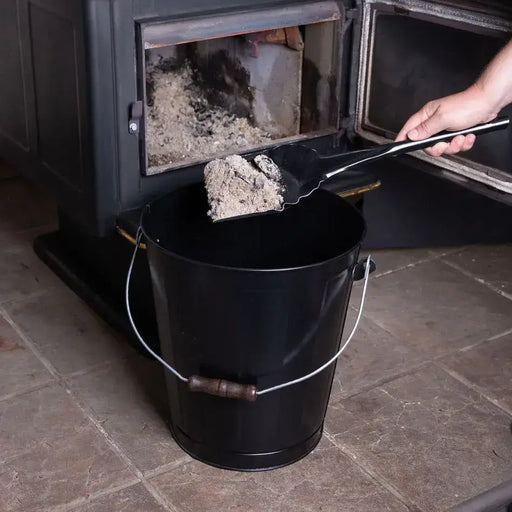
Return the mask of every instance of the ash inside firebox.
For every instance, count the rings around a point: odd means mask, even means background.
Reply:
[[[205,160],[219,154],[230,152],[236,152],[270,143],[273,137],[270,133],[252,125],[249,119],[232,114],[222,107],[210,104],[204,88],[199,85],[197,79],[197,71],[193,71],[189,63],[186,62],[179,67],[159,64],[148,69],[148,88],[150,92],[148,103],[148,110],[146,126],[146,139],[149,167],[157,167],[174,164],[184,160]]]

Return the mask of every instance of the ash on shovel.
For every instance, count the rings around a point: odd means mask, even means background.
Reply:
[[[279,210],[283,204],[281,173],[276,164],[268,157],[264,155],[259,155],[251,162],[238,155],[232,155],[225,158],[213,160],[206,165],[204,171],[209,208],[208,215],[215,221],[228,218],[271,210]]]

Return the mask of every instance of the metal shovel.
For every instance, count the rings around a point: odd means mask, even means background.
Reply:
[[[407,141],[388,144],[369,149],[328,156],[320,156],[316,150],[297,144],[282,145],[271,149],[264,153],[274,161],[281,171],[284,201],[281,208],[237,217],[231,217],[225,220],[274,212],[280,212],[289,207],[296,204],[319,188],[323,182],[351,168],[390,156],[396,156],[429,147],[441,141],[449,141],[458,135],[481,134],[507,128],[509,124],[509,117],[500,117],[493,121],[460,131],[442,132],[432,137],[418,141]]]

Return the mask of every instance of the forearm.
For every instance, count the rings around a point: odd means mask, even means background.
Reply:
[[[475,84],[474,87],[482,91],[491,108],[496,114],[504,107],[512,102],[512,40],[494,57]]]

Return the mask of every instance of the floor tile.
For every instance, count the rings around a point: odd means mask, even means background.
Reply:
[[[10,231],[0,232],[0,247],[4,248],[14,246],[23,246],[33,250],[33,243],[36,237],[43,234],[49,233],[56,230],[58,227],[58,222],[51,222],[51,223],[19,231]]]
[[[0,403],[0,445],[2,449],[0,456],[0,492],[4,505],[3,511],[12,512],[43,511],[102,490],[107,489],[133,479],[133,474],[126,465],[109,447],[97,431],[74,404],[63,389],[54,385]]]
[[[413,374],[400,378],[367,392],[331,405],[327,416],[327,429],[339,445],[354,455],[360,463],[378,473],[423,511],[427,512],[444,510],[500,483],[512,474],[512,436],[510,428],[511,418],[481,396],[434,366],[429,366]]]
[[[363,316],[357,331],[347,348],[338,361],[331,393],[331,402],[346,397],[367,389],[394,376],[404,372],[422,363],[426,357],[397,339]],[[342,343],[347,339],[355,323],[356,312],[349,310],[348,318],[346,322]]]
[[[433,261],[370,280],[364,313],[381,327],[408,345],[432,357],[438,356],[488,338],[512,328],[512,302],[458,271],[439,261]],[[361,293],[358,287],[353,295]],[[357,304],[357,296],[353,302]]]
[[[88,503],[81,504],[71,510],[79,512],[165,512],[167,509],[158,504],[141,483],[135,485],[108,495],[97,498]]]
[[[512,254],[512,244],[508,245],[492,246],[473,246],[462,252],[448,256],[444,259],[449,262],[455,264],[473,275],[505,293],[512,295],[512,274],[511,270]]]
[[[365,474],[328,441],[324,439],[313,453],[293,465],[273,471],[257,473],[243,473],[216,469],[196,461],[181,466],[149,480],[182,512],[230,512],[242,510],[246,512],[308,512],[312,511],[335,512],[368,511],[372,510],[387,511],[404,511],[408,509],[386,490]]]
[[[53,222],[56,216],[56,208],[54,202],[37,188],[22,178],[12,178],[0,181],[0,232],[7,231],[11,231],[24,230]]]
[[[512,413],[512,335],[508,335],[447,357],[441,360],[442,364],[482,390],[488,396],[498,401]]]
[[[3,304],[5,309],[20,328],[42,352],[61,374],[66,374],[83,370],[100,363],[126,356],[130,348],[121,338],[80,299],[72,292],[64,287],[46,292],[40,296],[17,302]]]
[[[10,243],[0,246],[0,272],[2,276],[0,280],[0,303],[27,298],[57,287],[64,287],[63,283],[56,276],[35,254],[27,238],[22,238],[30,235],[19,233],[8,237]],[[0,243],[7,242],[7,237],[0,233]]]
[[[156,362],[135,354],[127,360],[115,362],[103,369],[68,380],[70,384],[80,398],[91,410],[103,427],[140,470],[145,472],[189,457],[174,442],[166,422],[168,416],[167,395],[162,367]]]
[[[20,338],[9,323],[0,314],[0,400],[5,397],[25,391],[39,385],[42,385],[51,381],[53,377]]]

